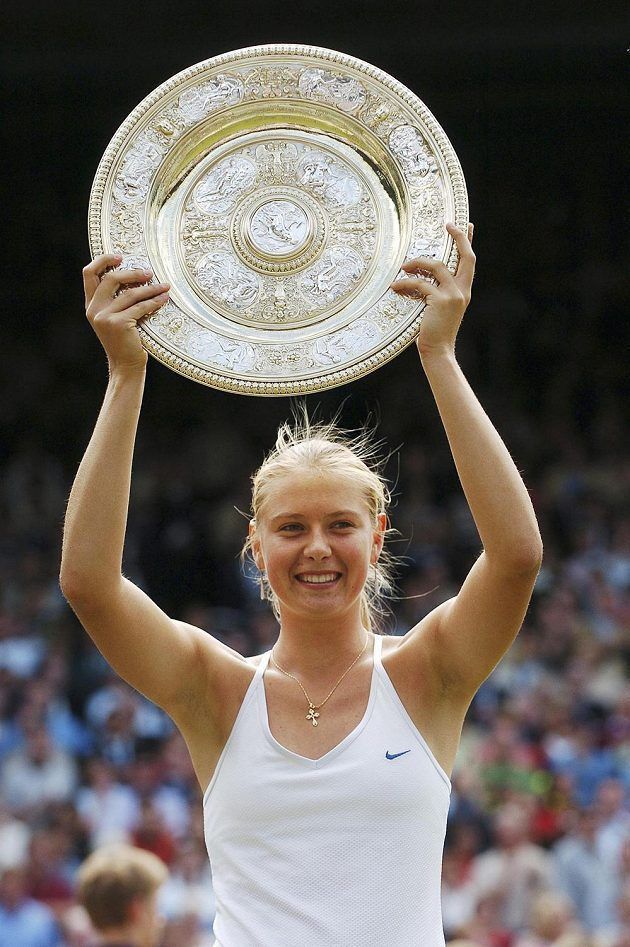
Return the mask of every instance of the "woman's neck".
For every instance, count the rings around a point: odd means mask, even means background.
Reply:
[[[365,651],[369,651],[369,642],[372,635],[359,623],[343,630],[333,622],[313,626],[304,622],[300,627],[296,627],[289,621],[281,625],[279,637],[273,648],[274,659],[286,670],[292,673],[302,673],[308,675],[313,675],[330,673],[344,665],[342,670],[356,658],[366,644]]]

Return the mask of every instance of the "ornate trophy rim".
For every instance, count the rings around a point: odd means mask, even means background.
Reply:
[[[425,304],[419,300],[403,299],[387,288],[405,259],[422,254],[415,243],[425,211],[420,208],[423,180],[406,167],[403,147],[395,155],[389,143],[396,128],[415,129],[430,153],[443,197],[440,212],[433,210],[432,227],[439,216],[443,233],[430,255],[440,259],[455,273],[458,260],[455,244],[442,225],[447,219],[464,229],[468,221],[468,199],[462,168],[447,135],[424,103],[409,89],[382,70],[348,54],[310,45],[265,43],[221,54],[186,68],[159,85],[138,104],[118,128],[102,156],[90,191],[88,220],[91,256],[123,249],[123,266],[150,266],[157,280],[171,282],[171,300],[139,327],[143,345],[158,361],[196,382],[240,394],[280,396],[305,394],[341,385],[364,376],[396,356],[416,338]],[[360,289],[377,277],[381,292],[365,303],[358,289],[355,304],[328,309],[320,319],[273,327],[269,338],[264,336],[265,328],[237,315],[234,325],[221,315],[221,305],[209,306],[207,298],[195,307],[188,296],[178,296],[178,282],[165,264],[181,254],[179,248],[161,248],[173,226],[157,219],[176,176],[166,177],[170,149],[181,148],[203,127],[205,156],[227,149],[225,154],[249,141],[267,141],[273,124],[267,117],[263,129],[243,127],[221,139],[221,128],[237,115],[256,116],[266,104],[284,115],[276,127],[301,146],[308,108],[320,124],[314,131],[325,144],[327,136],[351,163],[351,150],[371,152],[372,171],[367,160],[350,172],[362,180],[380,214],[378,203],[395,206],[396,221],[384,235],[397,238],[391,248],[385,239],[388,258],[381,271],[369,266],[357,284]],[[283,64],[322,74],[323,92],[316,91],[307,103],[281,96],[222,103],[178,132],[171,143],[148,124],[186,90],[195,89],[194,82],[213,80],[221,69],[233,68],[233,76],[243,77],[246,66],[282,69]],[[130,144],[142,136],[155,150],[140,229],[147,242],[136,252],[127,253],[109,226],[117,174]],[[251,235],[243,221],[244,210],[237,210],[233,240],[244,266],[255,272],[282,273],[282,266],[303,268],[321,252],[323,225],[317,204],[287,193],[314,235],[302,261],[298,251],[260,263],[250,253]],[[352,80],[363,90],[365,102],[358,107],[325,91],[325,87]],[[188,347],[182,341],[190,324],[211,342]],[[385,187],[380,198],[378,179],[384,155],[390,178],[386,187],[397,190],[395,201]],[[212,312],[211,330],[203,326],[205,312]],[[359,323],[366,340],[355,346]],[[334,337],[337,348],[329,353],[325,343]],[[390,112],[401,125],[388,126]],[[247,198],[253,207],[248,222],[256,212],[256,200]],[[274,192],[269,188],[268,204],[274,203]],[[315,361],[308,352],[319,346]],[[285,200],[280,190],[275,203]],[[369,108],[376,118],[366,119]],[[320,342],[312,342],[319,330]]]

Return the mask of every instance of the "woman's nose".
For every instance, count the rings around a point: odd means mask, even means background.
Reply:
[[[325,535],[322,531],[316,530],[309,535],[305,549],[305,554],[311,557],[320,559],[328,557],[331,554],[330,545]]]

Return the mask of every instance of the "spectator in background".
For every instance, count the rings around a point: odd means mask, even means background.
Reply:
[[[27,856],[29,844],[32,832],[28,824],[24,821],[14,817],[11,810],[5,803],[0,794],[0,871],[4,868],[20,865],[24,862]]]
[[[507,929],[518,932],[525,930],[533,899],[537,894],[550,889],[552,876],[550,857],[543,849],[530,841],[530,817],[523,807],[511,802],[502,806],[496,813],[494,826],[497,846],[477,856],[473,864],[472,883],[478,901],[483,897],[494,894],[500,896],[500,915],[503,926]]]
[[[86,763],[87,786],[81,786],[76,795],[76,809],[89,836],[91,848],[94,849],[104,844],[128,840],[139,819],[140,811],[136,795],[130,787],[122,784],[115,779],[113,767],[107,761],[95,756]]]
[[[555,947],[570,935],[583,935],[583,930],[580,925],[576,923],[574,906],[568,897],[564,894],[552,892],[544,892],[536,897],[532,903],[530,912],[528,930],[516,940],[514,947]]]
[[[41,675],[26,682],[23,691],[21,710],[21,717],[40,718],[45,721],[46,728],[55,746],[69,753],[84,756],[92,749],[92,741],[87,727],[72,714],[66,697],[60,689],[64,681],[58,683]]]
[[[60,932],[53,913],[46,905],[28,896],[27,892],[25,871],[22,866],[0,868],[0,947],[63,947]]]
[[[159,893],[159,904],[170,921],[177,921],[194,915],[198,918],[200,930],[211,932],[216,910],[216,904],[209,861],[207,858],[203,841],[192,838],[181,843],[177,859],[171,869],[169,877]]]
[[[152,796],[153,801],[160,812],[166,825],[176,839],[180,839],[188,835],[191,817],[191,808],[197,804],[200,790],[186,745],[179,731],[175,731],[162,746],[160,753],[160,780]]]
[[[100,947],[122,947],[156,947],[160,942],[164,925],[164,920],[157,909],[157,898],[159,887],[167,880],[168,870],[162,861],[153,854],[124,844],[103,847],[88,857],[79,870],[77,881],[77,894],[79,902],[83,905],[100,940]]]
[[[619,872],[623,848],[630,840],[630,812],[627,805],[626,794],[623,784],[620,779],[608,779],[600,784],[596,793],[595,806],[599,816],[599,820],[596,836],[596,842],[599,853],[602,859],[608,865],[612,875]]]
[[[27,875],[27,891],[31,897],[47,905],[57,914],[72,904],[73,898],[73,889],[70,880],[66,877],[64,861],[67,846],[63,830],[58,828],[42,828],[35,831],[30,842]]]
[[[135,846],[154,853],[168,866],[172,865],[176,852],[176,846],[175,839],[166,827],[153,801],[149,798],[144,798],[141,803],[140,821],[132,833],[131,841]]]
[[[71,800],[78,784],[78,769],[75,761],[69,753],[54,747],[45,726],[44,720],[30,721],[25,731],[25,746],[6,756],[0,778],[0,793],[16,815],[32,818],[50,802]]]
[[[195,913],[189,913],[169,922],[166,928],[164,937],[161,947],[181,947],[185,945],[189,947],[214,947],[215,943],[214,935],[205,932],[202,927],[199,916]]]
[[[472,918],[456,935],[467,938],[477,947],[512,947],[513,939],[512,933],[502,921],[503,905],[506,896],[496,891],[480,897],[476,905],[475,912]]]
[[[7,669],[0,666],[0,761],[12,751],[19,748],[21,739],[18,725],[14,718],[15,705],[15,694],[17,690],[17,680]],[[2,624],[2,617],[0,613],[0,628]]]
[[[574,720],[570,751],[565,762],[555,767],[556,771],[563,773],[571,778],[574,789],[574,801],[580,806],[585,807],[593,805],[598,784],[604,780],[617,777],[618,771],[615,758],[610,749],[601,746],[599,728],[592,720]]]
[[[121,773],[128,772],[136,758],[136,736],[134,728],[134,707],[127,703],[125,705],[112,709],[107,717],[103,731],[99,734],[98,745],[98,751],[112,766],[117,768]]]
[[[446,849],[443,856],[441,897],[442,905],[442,915],[444,930],[447,936],[454,934],[472,919],[475,908],[475,895],[469,878],[466,873],[462,871],[457,852],[452,849]]]
[[[577,917],[588,932],[595,932],[610,925],[614,917],[614,877],[608,864],[598,850],[596,839],[598,827],[597,815],[592,809],[574,809],[572,816],[572,823],[566,836],[553,846],[554,874],[557,886],[569,896],[576,907]]]
[[[615,905],[615,919],[609,927],[602,929],[594,939],[594,947],[630,947],[630,876],[627,876]]]

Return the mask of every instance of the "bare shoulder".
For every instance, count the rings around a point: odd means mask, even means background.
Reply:
[[[442,676],[436,653],[438,645],[437,631],[441,606],[438,606],[405,634],[399,637],[384,639],[383,646],[384,665],[393,681],[407,693],[422,693],[432,702],[439,702],[448,698],[448,688]]]
[[[190,712],[197,715],[201,709],[207,714],[218,719],[224,706],[236,697],[248,686],[261,655],[254,658],[246,658],[237,651],[209,633],[196,627],[180,621],[176,622],[183,632],[194,637],[196,648],[197,674],[187,682],[182,682],[176,712],[178,716],[185,716]]]
[[[180,621],[174,623],[196,637],[199,657],[203,662],[209,662],[214,673],[218,667],[222,673],[233,671],[237,673],[248,667],[256,666],[264,656],[264,653],[250,657],[246,657],[207,631]]]

